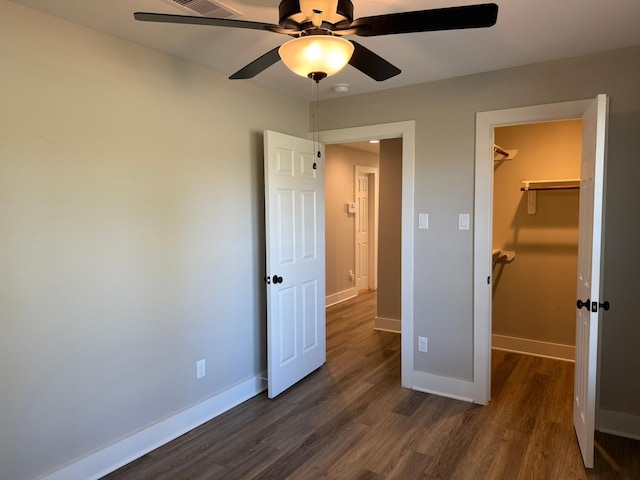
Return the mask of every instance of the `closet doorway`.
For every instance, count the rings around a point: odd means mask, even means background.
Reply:
[[[582,118],[582,146],[581,151],[577,282],[576,329],[575,370],[573,404],[573,417],[576,434],[586,468],[593,466],[595,415],[597,409],[599,328],[602,322],[603,311],[609,307],[602,297],[602,260],[604,232],[604,196],[608,97],[602,94],[592,99],[476,113],[476,154],[474,256],[474,402],[487,404],[491,397],[491,373],[492,255],[492,228],[495,128],[512,125]],[[524,186],[530,190],[551,182],[530,182]],[[527,201],[527,210],[533,212],[538,208],[534,198]]]
[[[493,195],[492,306],[492,348],[571,361],[575,360],[575,321],[576,281],[578,266],[579,183],[582,133],[582,119],[497,127],[494,131],[495,144],[499,146],[494,156]]]

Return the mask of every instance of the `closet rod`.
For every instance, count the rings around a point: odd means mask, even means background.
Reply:
[[[509,258],[507,254],[503,254],[497,258],[493,260],[493,266],[494,266],[498,263],[503,263],[509,260],[507,259]]]
[[[553,186],[539,186],[521,187],[520,190],[523,191],[528,191],[551,190],[579,190],[581,186],[577,185],[557,185]]]
[[[509,157],[510,154],[501,148],[496,145],[494,145],[494,152],[495,152],[506,157]]]

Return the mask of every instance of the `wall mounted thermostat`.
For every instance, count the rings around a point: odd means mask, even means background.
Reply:
[[[356,212],[356,203],[348,203],[347,205],[347,209],[349,214],[355,214]]]

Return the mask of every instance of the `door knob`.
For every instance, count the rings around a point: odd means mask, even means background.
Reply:
[[[604,310],[607,311],[609,310],[610,306],[609,302],[607,301],[606,301],[602,303],[599,303],[599,307]]]
[[[273,284],[281,284],[283,281],[283,277],[276,275],[274,275],[273,278]]]
[[[587,308],[585,309],[590,310],[590,300],[588,297],[587,300],[584,302],[579,299],[578,299],[576,304],[578,309],[583,308]]]

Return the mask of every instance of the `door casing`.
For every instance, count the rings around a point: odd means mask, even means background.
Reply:
[[[414,221],[414,188],[415,166],[415,120],[323,131],[319,132],[319,140],[324,144],[345,143],[373,139],[402,138],[402,202],[401,257],[401,375],[402,387],[412,388],[414,383],[414,354],[413,327],[414,255],[413,241]]]
[[[584,100],[476,113],[476,163],[474,249],[474,398],[475,403],[487,404],[491,398],[491,264],[493,200],[493,148],[495,127],[582,118],[592,106],[599,114],[604,111],[604,130],[598,134],[601,144],[596,144],[595,151],[600,151],[606,163],[606,132],[607,98],[605,94]],[[579,432],[575,419],[576,411],[574,405],[574,422],[580,443],[585,467],[593,467],[593,429],[598,429],[597,414],[599,407],[598,374],[600,331],[590,332],[597,337],[590,340],[588,363],[595,362],[588,367],[589,383],[592,383],[591,372],[595,369],[593,381],[595,385],[595,409],[591,410],[592,418],[586,422],[592,430],[588,432]],[[602,218],[594,223],[594,248],[598,248],[598,258],[601,253],[601,241],[604,234]],[[603,193],[604,171],[607,167],[602,163],[603,171],[598,173],[603,176],[596,180]],[[576,348],[576,379],[578,378],[579,360],[578,342]],[[596,275],[601,275],[602,264],[599,260]],[[595,234],[600,231],[600,241],[595,242]],[[583,159],[581,159],[581,180],[583,177]],[[580,198],[581,215],[584,198]],[[596,290],[601,290],[599,279]],[[594,322],[598,326],[602,323],[598,320]],[[591,441],[586,439],[587,434],[591,436]],[[604,203],[604,196],[598,199]],[[580,255],[581,243],[578,248]]]
[[[491,397],[491,268],[493,193],[493,157],[494,127],[581,118],[593,99],[582,100],[476,113],[476,161],[474,223],[474,298],[473,302],[474,320],[474,403],[487,404]]]

